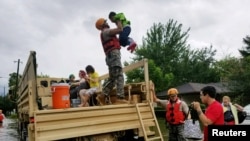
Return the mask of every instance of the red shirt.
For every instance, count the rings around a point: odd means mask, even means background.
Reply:
[[[210,104],[207,108],[205,112],[206,117],[212,121],[213,123],[213,125],[223,125],[224,123],[224,117],[223,108],[219,102],[218,101],[214,101],[214,102]],[[208,128],[206,125],[204,128],[204,141],[208,141]]]

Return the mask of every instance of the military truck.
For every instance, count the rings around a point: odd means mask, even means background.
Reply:
[[[123,68],[123,73],[139,68],[143,70],[145,79],[143,82],[125,84],[124,87],[125,92],[128,103],[116,103],[116,90],[114,89],[111,94],[111,100],[113,104],[109,105],[101,105],[97,102],[96,106],[84,107],[77,107],[53,108],[53,94],[51,88],[53,84],[59,84],[67,81],[65,80],[67,79],[50,77],[51,78],[37,78],[37,70],[38,66],[36,60],[36,51],[30,51],[30,54],[21,78],[19,83],[18,92],[18,99],[17,103],[19,132],[21,141],[49,141],[53,140],[92,141],[115,141],[123,140],[127,141],[140,140],[159,140],[164,141],[154,112],[152,99],[154,91],[153,82],[149,80],[148,69],[148,60],[144,59],[140,61]],[[101,84],[109,77],[108,73],[99,77],[100,84]],[[97,95],[101,94],[102,86],[100,85],[99,91],[95,94]]]

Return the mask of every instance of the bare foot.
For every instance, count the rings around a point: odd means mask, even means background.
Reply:
[[[85,104],[82,104],[78,105],[78,107],[83,107],[84,105]]]
[[[103,101],[102,103],[102,98],[104,98],[100,95],[99,94],[96,98],[96,99],[102,107],[102,105],[105,105]]]
[[[124,99],[116,99],[115,103],[118,104],[129,104],[129,101],[128,101]]]

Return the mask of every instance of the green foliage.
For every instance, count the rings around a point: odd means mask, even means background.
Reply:
[[[241,73],[239,68],[241,68],[241,63],[240,59],[234,57],[226,56],[225,58],[220,60],[215,63],[215,68],[216,66],[217,71],[219,71],[219,74],[221,78],[220,78],[222,82],[228,82],[231,77],[233,77],[234,74],[238,74]]]
[[[188,34],[189,28],[186,32],[182,33],[181,32],[182,25],[180,24],[178,25],[176,21],[174,22],[173,20],[169,20],[169,21],[166,25],[160,24],[162,23],[156,24],[154,24],[146,35],[148,37],[144,37],[142,47],[136,51],[137,58],[135,58],[135,60],[139,60],[142,58],[148,58],[155,61],[154,62],[155,64],[162,69],[163,73],[167,72],[171,72],[171,69],[173,69],[172,64],[176,64],[179,60],[180,57],[183,52],[187,51],[188,46],[186,45],[186,41],[188,37]]]
[[[158,80],[153,82],[157,87],[156,86],[156,91],[163,90],[165,89],[165,86],[171,84],[171,83],[173,80],[173,75],[172,73],[164,74],[163,73],[161,69],[161,68],[156,66],[153,60],[149,59],[148,61],[149,75],[150,79],[153,80]],[[140,68],[126,73],[127,79],[127,83],[133,83],[140,82],[144,81],[144,68]],[[129,65],[126,62],[125,66]]]
[[[244,47],[240,50],[239,49],[240,54],[244,57],[246,57],[250,56],[250,36],[246,36],[246,38],[243,38],[243,43],[247,45]]]
[[[165,118],[159,117],[157,117],[157,119],[161,132],[164,139],[164,141],[168,141],[169,130],[167,124],[166,126],[166,122]]]
[[[17,114],[12,114],[7,118],[13,119],[17,119],[18,118]]]
[[[170,19],[166,25],[159,23],[152,26],[149,30],[146,35],[143,39],[143,44],[136,50],[135,55],[136,55],[133,59],[133,61],[138,61],[144,58],[149,58],[149,72],[150,78],[155,84],[157,92],[165,90],[171,87],[175,87],[184,83],[189,82],[199,82],[203,83],[212,82],[218,82],[220,77],[218,72],[214,66],[214,56],[217,51],[212,49],[212,46],[199,49],[195,50],[191,50],[189,45],[187,43],[189,28],[186,32],[182,32],[182,24],[178,24],[177,21]],[[128,81],[131,82],[141,80],[143,77],[142,71],[136,70],[132,72],[127,74]]]
[[[229,76],[230,81],[229,82],[231,90],[234,91],[235,95],[238,95],[239,97],[239,99],[243,99],[242,100],[241,104],[242,103],[244,104],[249,103],[250,98],[249,100],[250,93],[249,95],[250,87],[250,56],[249,56],[241,59],[239,64],[239,68],[236,68],[235,66],[235,72],[230,75]],[[244,98],[240,98],[242,95],[243,97]]]
[[[244,105],[249,104],[250,96],[250,92],[249,94],[250,88],[250,36],[245,36],[247,37],[243,38],[243,42],[246,46],[241,50],[239,50],[243,58],[241,59],[239,59],[237,67],[235,67],[235,71],[231,76],[230,74],[231,85],[236,95],[238,95],[238,101],[242,101],[240,102]]]
[[[5,113],[13,111],[16,107],[16,103],[17,97],[16,93],[17,89],[16,85],[18,84],[20,79],[21,79],[21,75],[18,75],[18,81],[17,78],[17,73],[13,72],[14,73],[9,74],[9,81],[8,83],[9,91],[6,95],[2,96],[0,96],[0,104],[1,110],[2,108]]]
[[[183,59],[179,66],[180,70],[178,76],[182,76],[177,80],[180,80],[180,84],[184,82],[189,82],[204,83],[217,82],[220,80],[219,73],[215,67],[214,68],[215,62],[215,61],[214,57],[216,53],[216,50],[213,50],[212,46],[208,47],[204,47],[200,49],[193,50],[189,50],[189,53],[184,54],[184,56],[182,56],[182,60]]]
[[[17,73],[12,73],[10,74],[9,75],[9,93],[8,93],[10,101],[11,101],[15,103],[17,99],[17,93],[16,93],[18,89],[17,88],[17,84],[18,86],[20,79],[23,77],[20,75],[18,75],[18,80],[17,77]]]
[[[7,95],[3,96],[0,96],[0,106],[4,113],[12,111],[14,109],[15,109],[16,104],[14,102],[9,99]]]
[[[223,59],[217,62],[215,66],[220,73],[221,80],[222,82],[226,82],[228,86],[228,89],[232,92],[228,94],[226,94],[230,97],[231,97],[233,103],[237,103],[242,105],[246,104],[249,100],[249,93],[248,95],[250,84],[249,86],[250,80],[250,72],[249,74],[250,68],[250,62],[249,57],[246,57],[241,59],[233,57],[228,56]]]

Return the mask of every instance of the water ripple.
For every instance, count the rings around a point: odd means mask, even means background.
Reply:
[[[16,120],[12,119],[10,119],[6,118],[6,120],[5,118],[1,126],[0,127],[0,141],[18,141],[17,125],[17,124]]]

